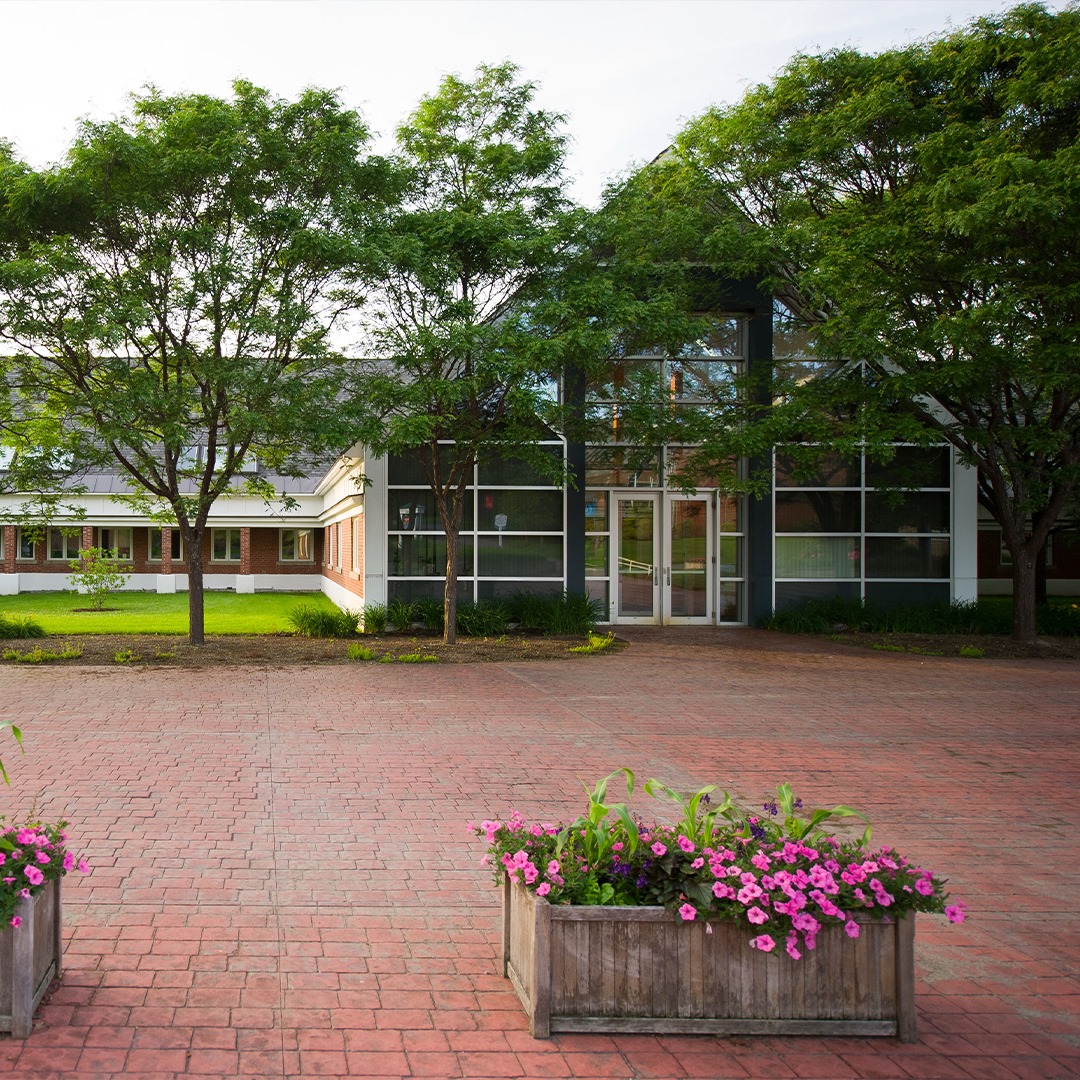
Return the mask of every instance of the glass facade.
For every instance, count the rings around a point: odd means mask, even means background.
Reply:
[[[917,603],[948,599],[951,594],[951,456],[948,447],[899,446],[890,462],[879,463],[861,457],[844,460],[829,454],[808,471],[797,468],[790,458],[779,452],[774,457],[774,602],[777,610],[814,598],[841,596],[883,604],[900,602]]]
[[[466,495],[457,559],[459,601],[472,601],[523,592],[564,592],[566,585],[565,493],[556,483],[551,472],[562,471],[565,455],[564,444],[552,441],[539,447],[553,457],[551,470],[510,458],[481,462],[475,468]],[[388,463],[387,599],[439,599],[443,597],[448,544],[438,514],[436,502],[417,459],[391,456]],[[443,451],[443,465],[449,467],[451,450],[448,444]]]

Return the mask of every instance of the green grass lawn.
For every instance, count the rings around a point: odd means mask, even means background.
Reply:
[[[0,615],[33,617],[50,635],[105,634],[186,634],[188,630],[188,594],[184,592],[169,595],[141,592],[117,592],[106,601],[107,610],[98,612],[86,610],[87,598],[67,591],[0,596]],[[239,595],[229,592],[209,591],[205,594],[205,633],[210,634],[270,634],[295,629],[287,618],[289,611],[301,603],[334,610],[334,606],[324,594],[312,592],[296,593],[271,592]]]

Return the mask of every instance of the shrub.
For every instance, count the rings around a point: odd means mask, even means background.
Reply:
[[[960,657],[969,658],[982,658],[984,655],[984,650],[978,647],[969,645],[962,645],[958,653]]]
[[[445,627],[444,618],[444,602],[439,600],[424,600],[415,602],[417,611],[416,617],[427,630],[439,633],[443,632]]]
[[[370,661],[374,659],[376,655],[374,650],[359,643],[350,643],[347,649],[347,656],[349,660],[366,661]]]
[[[587,644],[570,648],[568,651],[572,653],[585,654],[595,654],[606,650],[614,644],[615,640],[615,635],[613,631],[605,635],[589,634]]]
[[[121,569],[118,563],[119,554],[117,550],[94,547],[80,549],[78,558],[70,562],[69,567],[73,572],[67,580],[75,590],[89,598],[94,609],[101,610],[111,593],[124,587],[131,577],[130,571]]]
[[[551,634],[584,634],[593,630],[604,613],[602,602],[585,594],[570,593],[541,595],[525,593],[517,593],[506,600],[510,621],[522,628],[538,630]]]
[[[288,619],[301,635],[312,637],[335,638],[348,637],[356,634],[360,616],[358,612],[338,609],[328,609],[311,605],[297,605],[288,614]]]
[[[400,598],[391,601],[387,606],[387,614],[389,623],[398,630],[404,632],[410,630],[418,615],[417,604]]]
[[[44,628],[30,616],[6,616],[0,615],[0,639],[28,639],[43,638],[47,636]]]
[[[5,660],[21,663],[37,664],[77,658],[82,656],[83,651],[81,647],[74,646],[69,643],[64,643],[59,651],[45,650],[40,645],[21,653],[13,649],[4,651],[1,657]]]
[[[389,621],[387,608],[384,604],[373,603],[365,606],[362,617],[363,629],[364,634],[378,634],[386,631]]]
[[[121,665],[138,662],[142,659],[141,656],[130,649],[121,649],[114,654],[114,662]]]
[[[1037,613],[1037,625],[1039,633],[1054,636],[1080,636],[1080,604],[1071,603],[1050,603],[1040,608]]]
[[[457,631],[467,636],[480,637],[498,636],[506,631],[509,618],[508,608],[501,601],[488,601],[459,604],[457,611]]]

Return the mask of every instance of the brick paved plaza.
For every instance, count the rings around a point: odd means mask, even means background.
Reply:
[[[762,631],[640,631],[624,653],[547,663],[456,666],[367,665],[211,670],[0,668],[0,712],[24,726],[27,756],[3,748],[14,782],[0,797],[8,813],[24,813],[36,796],[42,818],[67,817],[93,872],[65,886],[65,975],[25,1044],[0,1036],[0,1072],[21,1077],[293,1077],[780,1077],[1048,1078],[1080,1075],[1080,860],[1076,843],[1080,802],[1080,673],[1067,663],[970,661],[820,648]],[[961,927],[920,915],[917,945],[918,1044],[876,1039],[561,1036],[534,1042],[510,985],[497,974],[499,901],[463,823],[516,807],[527,815],[574,816],[584,803],[580,785],[623,765],[683,789],[713,781],[754,802],[786,778],[809,806],[848,801],[871,815],[877,842],[892,844],[947,875],[971,916]]]

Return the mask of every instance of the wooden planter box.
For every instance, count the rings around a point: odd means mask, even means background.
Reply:
[[[7,927],[0,934],[0,1031],[9,1031],[14,1038],[27,1038],[31,1033],[34,1013],[52,981],[60,976],[62,947],[61,926],[62,912],[60,879],[47,882],[44,889],[27,900],[20,901],[17,911],[23,922],[18,928]]]
[[[532,1036],[545,1039],[553,1032],[608,1032],[894,1036],[905,1042],[916,1041],[914,997],[914,915],[887,922],[860,918],[861,937],[852,940],[839,926],[822,929],[814,949],[795,962],[781,947],[769,954],[750,948],[749,941],[757,933],[727,921],[712,921],[709,935],[704,921],[683,922],[676,913],[660,908],[550,905],[545,899],[506,879],[503,894],[503,973],[511,980],[529,1016]]]

